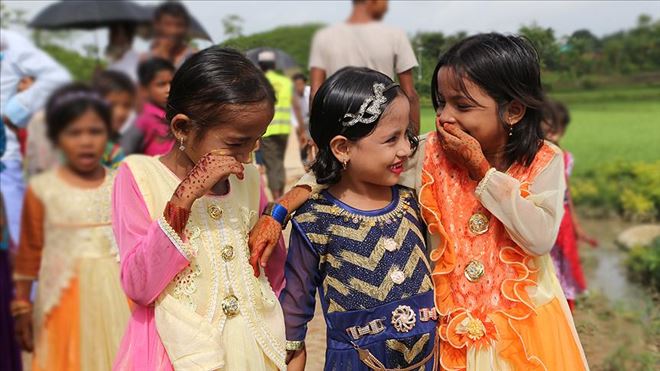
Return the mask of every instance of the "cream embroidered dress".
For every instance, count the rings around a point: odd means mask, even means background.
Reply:
[[[128,301],[120,286],[118,255],[111,228],[110,207],[111,191],[114,175],[109,169],[102,185],[93,189],[84,189],[75,187],[62,180],[56,169],[34,177],[31,181],[26,196],[23,228],[14,276],[16,280],[25,279],[38,280],[38,285],[34,311],[34,326],[35,348],[33,370],[110,370],[129,316]]]
[[[162,217],[163,209],[181,181],[155,157],[129,156],[119,172],[115,193],[115,228],[122,257],[122,282],[128,295],[140,305],[134,313],[115,366],[119,369],[180,370],[266,370],[285,369],[284,322],[281,308],[265,273],[256,279],[248,262],[249,252],[247,242],[249,230],[256,223],[260,200],[259,176],[256,168],[246,165],[245,180],[230,177],[230,192],[225,196],[206,196],[194,202],[185,231],[185,241],[181,240]],[[141,221],[141,206],[147,210],[150,221]]]

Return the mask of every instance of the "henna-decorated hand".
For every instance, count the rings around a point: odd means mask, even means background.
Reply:
[[[179,185],[174,193],[173,200],[179,201],[173,203],[177,206],[189,209],[194,201],[206,195],[217,184],[225,180],[232,174],[236,175],[239,179],[243,179],[244,166],[233,157],[224,155],[223,151],[211,151],[202,157],[186,177]]]
[[[251,251],[250,258],[250,263],[253,268],[255,277],[259,277],[260,273],[259,265],[265,267],[272,253],[276,247],[282,231],[282,225],[269,215],[262,215],[250,233],[248,243]]]
[[[436,122],[437,130],[439,135],[440,143],[446,156],[457,165],[467,169],[472,180],[478,181],[482,179],[490,167],[490,166],[483,153],[480,143],[473,137],[463,131],[456,124],[448,123],[440,124],[439,117]]]

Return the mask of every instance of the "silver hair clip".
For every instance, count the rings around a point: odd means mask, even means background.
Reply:
[[[342,119],[342,125],[345,127],[350,127],[359,123],[366,124],[370,124],[377,120],[382,113],[381,106],[387,102],[387,98],[383,95],[385,91],[397,86],[397,83],[393,83],[387,86],[381,83],[374,83],[373,90],[374,95],[367,98],[364,101],[356,114],[346,113]]]

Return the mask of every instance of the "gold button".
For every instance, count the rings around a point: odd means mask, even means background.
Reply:
[[[225,297],[222,302],[221,304],[223,312],[228,318],[231,318],[235,316],[239,313],[239,302],[237,297],[233,295],[228,295],[230,296]]]
[[[226,261],[230,261],[233,259],[234,255],[234,250],[233,246],[229,245],[227,245],[223,247],[221,251],[222,258]]]
[[[207,211],[210,217],[216,220],[220,219],[223,213],[221,208],[214,204],[212,204],[208,206]]]
[[[468,226],[470,230],[473,234],[479,235],[483,234],[487,232],[489,228],[489,220],[487,216],[482,213],[478,212],[478,213],[473,214],[470,218],[468,222]]]
[[[471,282],[475,282],[479,280],[485,273],[485,269],[484,264],[477,260],[471,260],[466,266],[464,270],[464,274],[467,279]]]

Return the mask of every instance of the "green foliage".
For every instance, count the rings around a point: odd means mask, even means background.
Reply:
[[[649,246],[638,246],[631,249],[625,262],[630,278],[641,283],[660,293],[660,238],[656,238]]]
[[[615,211],[626,219],[638,221],[647,221],[654,220],[660,213],[660,160],[653,162],[647,162],[629,163],[621,162],[609,164],[598,169],[594,169],[586,173],[584,177],[575,180],[571,185],[571,193],[576,204],[588,206],[593,209]]]
[[[312,37],[317,30],[323,26],[322,24],[307,24],[299,26],[287,26],[279,27],[267,32],[259,33],[247,36],[236,37],[225,41],[220,45],[234,48],[243,51],[258,47],[271,47],[280,49],[291,55],[303,71],[307,71]]]
[[[86,57],[82,56],[76,52],[53,44],[42,45],[42,49],[54,58],[58,62],[66,68],[71,73],[74,80],[86,82],[90,81],[94,73],[97,68],[103,68],[102,64],[97,64],[97,61],[93,58]]]

